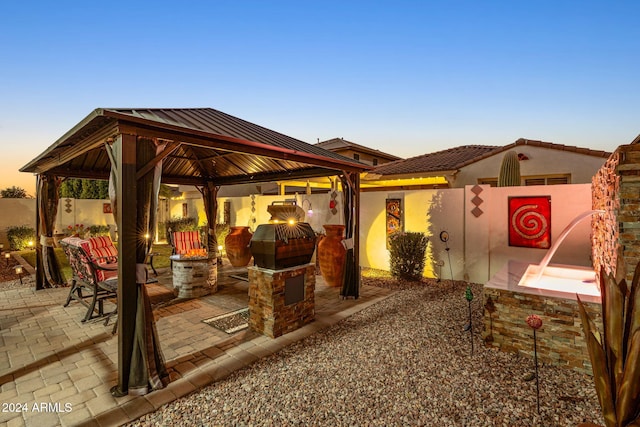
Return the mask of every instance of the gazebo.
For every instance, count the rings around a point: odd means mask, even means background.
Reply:
[[[37,243],[36,290],[63,284],[53,249],[53,234],[61,180],[68,177],[109,180],[111,202],[119,234],[118,291],[118,384],[112,388],[112,395],[141,394],[164,387],[167,380],[148,297],[144,285],[146,278],[146,259],[151,243],[144,236],[153,235],[156,221],[157,201],[160,183],[194,185],[202,192],[208,225],[208,246],[213,270],[217,251],[215,228],[217,208],[217,195],[219,186],[337,175],[341,181],[344,197],[344,215],[348,248],[344,283],[340,296],[357,298],[359,291],[359,274],[358,233],[360,173],[368,169],[367,165],[210,108],[178,109],[98,109],[92,112],[42,153],[19,170],[37,174],[37,206],[36,233],[40,237]]]

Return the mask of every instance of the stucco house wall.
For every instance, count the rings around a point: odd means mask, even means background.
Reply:
[[[516,147],[512,150],[526,155],[528,160],[520,160],[520,171],[521,177],[546,175],[571,174],[570,184],[591,183],[591,179],[604,164],[607,159],[603,157],[593,156],[569,151],[527,145]],[[502,160],[507,150],[463,167],[456,175],[451,187],[460,188],[465,186],[478,184],[478,179],[494,179],[498,177]]]

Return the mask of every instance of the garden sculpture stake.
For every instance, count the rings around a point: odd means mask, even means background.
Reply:
[[[473,299],[473,295],[472,290],[470,286],[467,286],[465,293],[465,297],[468,302],[469,316],[469,322],[465,330],[469,330],[470,332],[471,346],[471,354],[472,356],[474,351],[473,340],[472,316],[471,303]]]
[[[446,231],[441,231],[439,237],[442,242],[445,243],[445,250],[447,254],[450,270],[452,283],[454,283],[453,273],[450,255],[450,249],[448,245],[449,235],[450,234]]]
[[[538,364],[537,353],[537,349],[536,330],[542,326],[542,321],[540,317],[534,314],[527,316],[526,320],[527,324],[533,329],[534,345],[535,374],[536,384],[537,408],[538,413],[540,413],[539,392]]]

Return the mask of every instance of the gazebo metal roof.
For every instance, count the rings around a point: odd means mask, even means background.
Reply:
[[[23,172],[44,173],[61,176],[101,179],[108,179],[111,164],[103,144],[115,135],[130,133],[140,136],[165,140],[178,145],[163,158],[163,182],[170,184],[200,184],[204,181],[211,181],[219,185],[269,181],[294,178],[332,175],[341,170],[364,171],[368,166],[354,160],[216,110],[208,108],[166,109],[117,109],[97,108],[36,158],[19,170]]]

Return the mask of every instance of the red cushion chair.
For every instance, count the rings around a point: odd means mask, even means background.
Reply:
[[[96,270],[98,281],[104,281],[111,278],[117,277],[117,260],[118,252],[111,239],[109,236],[100,236],[90,238],[81,242],[83,248],[93,259],[91,260],[97,263],[97,264],[114,270]]]
[[[203,247],[200,238],[200,233],[197,231],[185,231],[181,232],[173,232],[173,238],[172,240],[174,252],[176,254],[183,255],[188,253],[192,249],[202,249]]]

